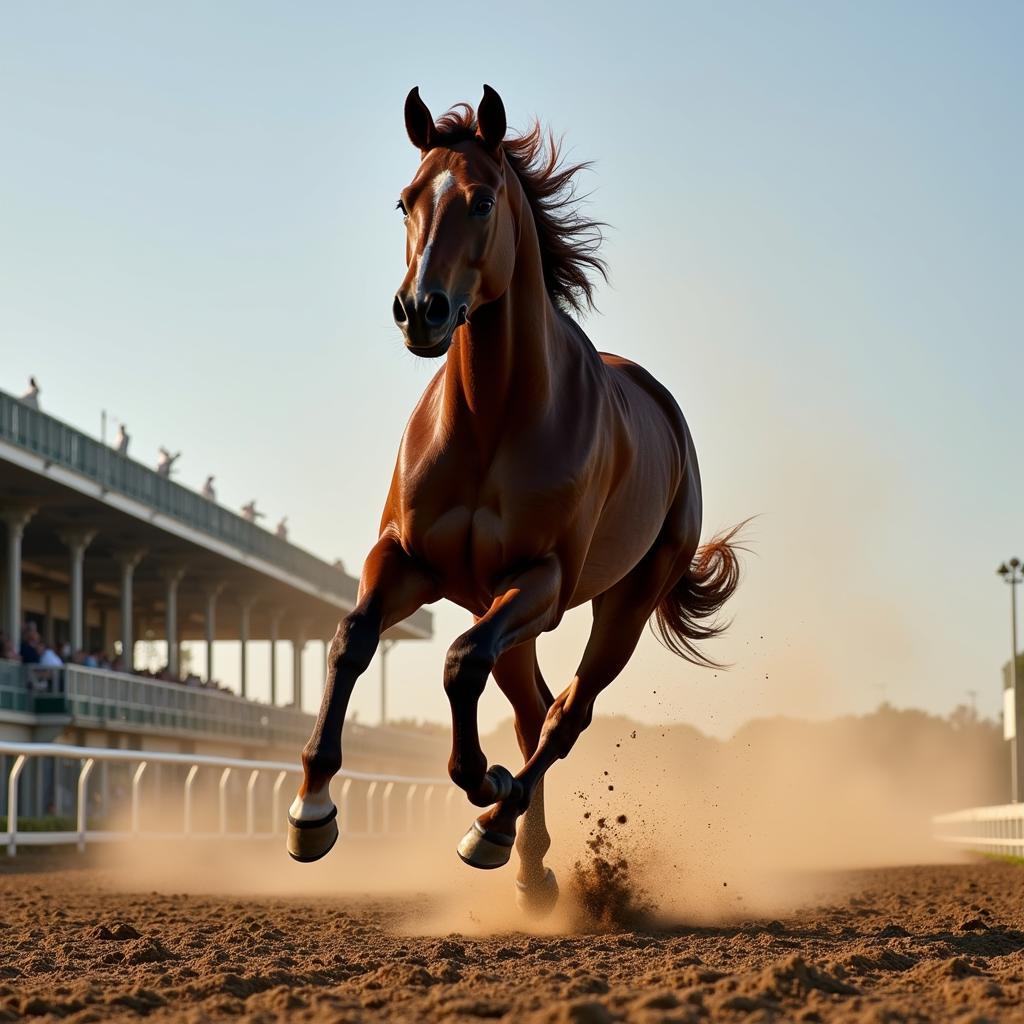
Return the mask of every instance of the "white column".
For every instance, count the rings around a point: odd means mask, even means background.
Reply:
[[[178,675],[179,656],[177,608],[178,587],[185,571],[183,567],[163,571],[163,577],[166,584],[165,627],[167,646],[167,664],[168,670],[173,677]]]
[[[223,584],[218,584],[207,588],[206,593],[207,601],[205,619],[206,658],[207,664],[207,682],[213,682],[214,650],[214,644],[216,637],[216,607],[217,601],[223,589]]]
[[[16,646],[20,643],[22,626],[21,617],[21,598],[22,580],[21,565],[22,543],[24,528],[35,512],[35,508],[7,508],[1,513],[7,528],[7,616],[6,629],[11,640]]]
[[[247,648],[250,630],[250,614],[254,601],[250,598],[244,598],[240,606],[240,627],[239,631],[240,647],[240,694],[243,698],[247,697]]]
[[[293,705],[301,710],[302,704],[302,656],[306,641],[304,628],[300,626],[297,630],[293,642]]]
[[[270,683],[270,705],[277,705],[277,678],[276,647],[279,637],[281,611],[275,611],[272,615],[270,625],[270,661],[269,665],[270,673],[269,677]]]
[[[70,642],[73,653],[79,651],[84,644],[84,552],[95,536],[95,531],[78,529],[65,531],[59,534],[59,539],[69,548],[70,554],[69,575],[70,579],[69,594],[70,616]]]
[[[141,548],[118,553],[117,557],[121,568],[120,595],[120,627],[122,652],[121,657],[123,671],[130,673],[134,670],[134,641],[133,622],[134,610],[133,587],[134,572],[145,553]]]

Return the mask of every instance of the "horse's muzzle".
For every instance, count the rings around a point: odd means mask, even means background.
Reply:
[[[467,321],[467,308],[465,304],[455,305],[445,292],[435,291],[425,295],[421,301],[414,297],[403,298],[401,293],[396,294],[393,305],[393,316],[404,337],[406,346],[412,353],[425,358],[434,358],[444,355],[450,346],[455,329]]]

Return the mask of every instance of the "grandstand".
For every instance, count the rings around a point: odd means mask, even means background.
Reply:
[[[309,734],[314,717],[302,711],[302,651],[309,642],[328,644],[339,618],[353,608],[358,582],[344,571],[25,402],[0,391],[0,517],[4,525],[0,634],[6,634],[8,660],[0,660],[0,740],[293,760]],[[437,756],[436,737],[404,730],[398,743],[392,730],[349,725],[346,730],[346,764],[403,772]],[[248,643],[270,641],[270,702],[256,702],[247,695]],[[61,801],[56,767],[25,780],[23,811],[41,813]],[[16,657],[26,623],[35,623],[42,644],[68,655],[60,668],[21,663]],[[241,695],[215,686],[217,640],[239,644]],[[167,666],[156,679],[137,672],[138,642],[144,636],[165,642]],[[185,641],[206,644],[206,679],[180,679],[180,645]],[[389,641],[431,637],[432,617],[423,609],[388,632]],[[292,679],[279,681],[274,653],[281,642],[291,644]],[[9,765],[0,764],[0,780],[6,777]]]

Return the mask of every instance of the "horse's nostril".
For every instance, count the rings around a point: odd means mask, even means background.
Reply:
[[[407,322],[407,315],[402,302],[400,296],[396,294],[393,305],[393,314],[395,322],[400,326]]]
[[[451,312],[450,304],[446,294],[439,292],[434,292],[429,295],[424,311],[424,321],[431,326],[441,326],[447,323],[450,318]]]

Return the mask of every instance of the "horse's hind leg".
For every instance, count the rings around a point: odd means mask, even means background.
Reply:
[[[547,771],[555,761],[566,756],[582,732],[590,724],[595,699],[620,673],[632,655],[648,620],[663,596],[674,585],[693,554],[663,537],[625,578],[594,601],[594,619],[590,638],[575,677],[548,709],[537,748],[517,777],[519,792],[498,803],[479,817],[475,827],[498,841],[502,836],[511,837],[516,833],[516,820],[529,806]]]
[[[329,793],[329,781],[340,770],[342,761],[341,736],[348,703],[356,681],[369,665],[383,631],[415,612],[421,605],[435,599],[434,584],[391,538],[382,538],[371,551],[364,566],[357,606],[340,623],[330,648],[325,689],[319,714],[310,738],[302,752],[303,782],[289,810],[288,853],[298,861],[317,860],[330,850],[338,836],[335,807]]]
[[[514,708],[516,735],[524,760],[528,761],[536,749],[545,717],[552,698],[542,677],[536,660],[535,641],[530,641],[508,651],[497,660],[492,675]],[[517,901],[522,909],[535,914],[542,914],[552,909],[558,897],[558,887],[553,872],[544,866],[544,857],[550,846],[550,837],[545,823],[543,793],[543,780],[538,786],[517,832],[516,847],[520,863],[516,881]]]

